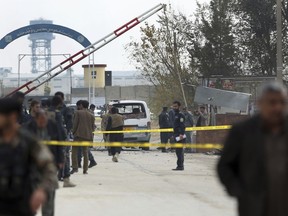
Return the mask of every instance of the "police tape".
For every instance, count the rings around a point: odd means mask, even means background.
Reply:
[[[132,130],[134,129],[130,130],[129,128],[124,128],[124,130],[122,131],[95,131],[94,134],[109,134],[113,133],[114,134],[131,133],[148,133],[169,132],[173,132],[173,130],[172,128],[162,129],[154,129]],[[186,131],[204,131],[221,130],[227,130],[231,128],[231,125],[223,125],[221,126],[214,126],[196,127],[190,127],[186,128]]]
[[[133,147],[140,148],[149,148],[153,147],[166,148],[184,148],[203,149],[222,149],[224,145],[220,144],[184,144],[180,143],[170,144],[148,143],[137,143],[117,142],[97,142],[79,141],[75,142],[69,141],[42,141],[42,144],[56,146],[54,145],[61,146],[65,146],[86,147],[125,147],[129,148]]]

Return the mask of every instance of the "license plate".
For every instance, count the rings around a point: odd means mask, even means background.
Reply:
[[[125,130],[123,131],[132,131],[137,129],[134,127],[127,127],[123,129]]]

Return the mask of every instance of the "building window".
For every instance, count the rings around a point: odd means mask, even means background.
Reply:
[[[97,75],[97,71],[91,71],[91,77],[92,79],[96,79]]]

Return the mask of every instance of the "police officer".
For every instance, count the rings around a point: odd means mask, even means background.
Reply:
[[[108,118],[107,126],[106,130],[109,131],[122,131],[123,129],[124,123],[124,119],[122,115],[118,114],[118,110],[116,107],[112,107],[110,116]],[[114,133],[109,134],[109,141],[112,142],[123,142],[123,133]],[[118,158],[120,153],[121,153],[121,147],[111,147],[111,151],[112,159],[113,162],[118,162]]]
[[[159,125],[160,129],[172,128],[170,127],[173,125],[171,125],[169,116],[168,111],[168,107],[163,107],[163,109],[160,115],[159,116]],[[162,144],[167,144],[170,138],[171,138],[171,134],[167,132],[160,132],[161,145]],[[164,147],[159,149],[163,150],[161,151],[163,152],[167,152],[166,148]]]
[[[175,114],[174,118],[173,135],[174,139],[176,143],[180,143],[185,144],[186,140],[185,129],[185,117],[180,111],[181,103],[178,101],[174,101],[172,106]],[[183,171],[184,169],[184,152],[183,147],[181,148],[176,148],[177,161],[177,165],[176,169],[172,169],[175,171]]]
[[[42,145],[27,132],[18,125],[18,120],[22,112],[22,104],[11,98],[7,98],[5,99],[0,99],[0,163],[1,167],[0,172],[0,215],[19,216],[33,216],[41,205],[45,203],[46,193],[57,181],[57,179],[55,175],[56,169],[53,163],[52,155],[46,147]]]

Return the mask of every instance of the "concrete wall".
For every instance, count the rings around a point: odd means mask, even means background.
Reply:
[[[107,103],[112,100],[114,99],[131,100],[142,100],[147,102],[148,104],[151,100],[151,97],[153,97],[155,93],[155,89],[154,86],[150,86],[146,85],[148,86],[130,86],[124,87],[112,86],[108,86],[104,88],[95,88],[95,99],[91,99],[91,102],[95,103],[95,100],[96,100],[104,97]],[[89,94],[88,88],[83,88],[79,89],[76,88],[72,89],[72,98],[84,98],[82,97],[88,98]]]

